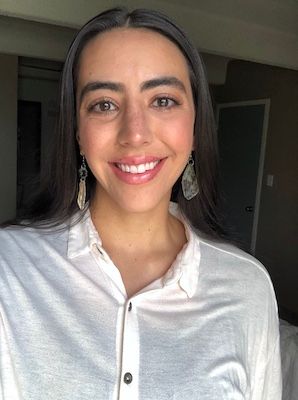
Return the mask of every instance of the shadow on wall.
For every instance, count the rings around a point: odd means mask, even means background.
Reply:
[[[226,84],[212,87],[213,96],[216,103],[245,101],[268,98],[270,99],[270,106],[264,168],[264,178],[262,183],[259,222],[257,231],[256,252],[256,257],[262,261],[271,275],[281,309],[298,314],[298,296],[297,292],[298,272],[298,184],[298,137],[297,133],[298,119],[298,71],[297,71],[237,60],[229,62]],[[267,186],[266,182],[268,175],[273,175],[273,186]]]

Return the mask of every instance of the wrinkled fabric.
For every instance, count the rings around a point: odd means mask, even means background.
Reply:
[[[281,400],[281,382],[278,323],[276,302],[271,282],[266,271],[258,261],[228,244],[219,244],[198,237],[184,221],[188,241],[165,276],[128,299],[120,273],[105,251],[91,220],[88,213],[80,222],[63,230],[46,231],[29,228],[6,228],[0,232],[0,400],[133,400],[164,400],[168,399],[191,400]]]

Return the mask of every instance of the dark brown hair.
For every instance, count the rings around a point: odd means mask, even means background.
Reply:
[[[44,225],[51,226],[58,225],[64,222],[78,210],[76,202],[78,183],[78,171],[80,160],[79,150],[76,138],[76,85],[80,55],[83,49],[92,38],[103,32],[122,27],[137,29],[144,28],[157,32],[166,37],[178,47],[187,61],[196,114],[194,133],[194,152],[195,168],[198,178],[200,193],[194,198],[188,201],[183,196],[179,179],[173,189],[173,196],[179,204],[181,210],[193,227],[214,238],[222,237],[223,231],[218,217],[217,206],[218,196],[216,183],[217,179],[217,152],[216,135],[212,105],[210,98],[208,85],[201,59],[197,50],[180,28],[166,16],[156,11],[139,9],[130,12],[123,8],[115,8],[106,11],[96,16],[84,25],[78,32],[69,49],[64,66],[61,84],[61,92],[60,109],[56,141],[49,165],[48,172],[43,180],[41,189],[22,219],[26,219],[30,225],[40,226]],[[87,198],[92,201],[95,187],[95,179],[90,171],[87,181],[88,190]]]

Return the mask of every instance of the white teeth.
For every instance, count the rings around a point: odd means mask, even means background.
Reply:
[[[130,165],[119,163],[116,164],[118,168],[125,172],[136,174],[136,173],[140,174],[146,172],[146,171],[154,169],[156,166],[160,161],[161,160],[159,160],[152,162],[148,162],[144,164],[134,165]]]
[[[137,171],[138,173],[142,173],[146,171],[146,167],[145,164],[141,164],[137,166]]]

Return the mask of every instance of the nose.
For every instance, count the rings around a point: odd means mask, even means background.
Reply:
[[[150,144],[152,140],[152,135],[148,115],[146,115],[146,111],[143,109],[141,105],[131,105],[126,107],[122,117],[119,130],[118,139],[119,143],[123,146],[139,147],[144,146]]]

